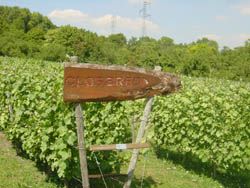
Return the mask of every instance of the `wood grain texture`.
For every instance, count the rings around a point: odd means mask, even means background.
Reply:
[[[150,144],[146,143],[133,143],[131,144],[119,144],[103,145],[94,145],[90,147],[90,151],[100,151],[115,150],[119,150],[134,149],[145,148],[149,148],[150,146]]]
[[[65,64],[64,75],[64,101],[69,102],[99,101],[108,101],[131,100],[148,97],[156,95],[164,95],[172,93],[176,91],[181,87],[181,83],[179,78],[172,74],[159,71],[149,71],[144,69],[138,68],[131,68],[119,66],[110,66],[90,64]]]

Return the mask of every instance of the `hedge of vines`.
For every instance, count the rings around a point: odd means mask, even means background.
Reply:
[[[74,113],[74,106],[63,102],[62,92],[63,80],[63,65],[55,63],[41,61],[10,58],[6,58],[0,57],[0,127],[8,136],[11,140],[20,145],[22,150],[32,159],[40,163],[45,163],[62,178],[70,179],[74,177],[78,178],[80,174],[75,120]],[[84,105],[86,130],[85,131],[87,148],[92,144],[126,143],[131,141],[130,129],[128,125],[130,121],[128,114],[132,110],[126,106],[130,103],[119,103],[113,102],[111,103],[88,103]],[[113,170],[119,171],[120,163],[126,160],[116,152],[98,152],[97,156],[103,171],[109,172]],[[97,167],[92,154],[88,151],[88,167],[91,173],[97,173]]]
[[[165,97],[158,97],[154,109],[152,120],[154,127],[154,140],[157,147],[181,154],[189,154],[197,158],[203,162],[208,163],[216,169],[226,171],[234,171],[234,172],[250,170],[250,84],[223,80],[201,79],[183,78],[183,90],[177,94]]]
[[[191,154],[204,162],[209,163],[218,169],[238,171],[250,170],[250,84],[246,83],[221,80],[189,78],[182,77],[183,89],[178,93],[164,97],[156,97],[151,120],[154,130],[151,135],[151,140],[156,147],[183,154]],[[74,106],[63,102],[62,97],[63,75],[63,64],[33,60],[0,57],[0,127],[12,141],[19,143],[24,152],[32,159],[38,162],[46,164],[61,177],[68,179],[80,176],[74,113]],[[131,142],[130,126],[132,113],[139,117],[143,109],[143,104],[140,100],[136,102],[86,103],[83,107],[85,111],[86,125],[86,135],[87,147],[92,144],[106,144]],[[120,165],[126,159],[116,152],[101,152],[97,154],[104,171],[109,172],[113,170],[119,171]],[[88,152],[88,161],[90,173],[97,173],[97,167],[91,152]]]

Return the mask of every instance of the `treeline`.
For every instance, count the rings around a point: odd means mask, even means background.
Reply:
[[[54,61],[64,62],[68,56],[76,55],[80,57],[81,62],[89,62],[107,64],[124,64],[132,66],[152,67],[156,65],[162,66],[165,71],[175,72],[186,75],[194,76],[213,77],[237,80],[250,81],[250,40],[246,41],[244,46],[233,49],[226,47],[220,50],[218,46],[217,42],[204,38],[189,44],[176,44],[173,39],[167,37],[163,37],[158,40],[149,37],[135,38],[135,37],[128,39],[122,34],[113,34],[107,37],[97,35],[96,33],[70,26],[57,27],[47,18],[36,12],[32,13],[27,9],[15,7],[0,6],[0,56],[24,57]]]

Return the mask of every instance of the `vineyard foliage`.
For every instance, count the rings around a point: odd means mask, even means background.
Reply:
[[[40,61],[26,60],[21,60],[13,58],[0,58],[0,128],[4,130],[10,139],[16,143],[20,144],[23,151],[32,159],[38,162],[48,164],[54,172],[55,170],[59,176],[66,178],[79,177],[79,165],[76,130],[74,111],[74,105],[64,103],[62,95],[63,77],[63,65],[61,64]],[[85,131],[87,148],[91,144],[101,144],[122,143],[130,141],[128,125],[130,120],[126,116],[130,109],[125,106],[129,103],[117,103],[88,103],[83,106],[85,113],[84,115],[86,120],[85,124],[86,128]],[[97,155],[104,171],[119,170],[119,163],[124,160],[114,152],[97,153]],[[88,151],[89,168],[91,173],[95,173],[97,168],[92,154]]]
[[[203,79],[182,78],[184,85],[183,90],[177,94],[165,97],[158,97],[154,109],[154,113],[152,118],[152,122],[154,126],[154,139],[156,146],[162,149],[166,149],[172,152],[190,155],[204,162],[209,164],[218,170],[236,172],[250,170],[250,84],[223,80]]]
[[[218,169],[241,171],[250,169],[250,142],[250,85],[247,83],[208,79],[195,79],[183,77],[183,88],[181,92],[164,97],[156,97],[151,120],[154,130],[150,136],[156,147],[185,154],[190,153],[204,162],[210,163]],[[63,73],[63,64],[42,61],[0,57],[0,127],[12,141],[20,145],[24,152],[32,159],[38,162],[46,164],[61,177],[69,179],[80,176],[76,130],[73,104],[65,104],[62,99]],[[133,102],[89,103],[83,104],[86,128],[85,132],[86,136],[87,148],[92,144],[106,144],[131,142],[130,124],[133,113],[139,117],[143,109],[143,102],[139,101]],[[119,171],[120,163],[127,159],[116,152],[101,152],[97,154],[103,170],[107,172],[114,170]],[[96,173],[97,169],[92,153],[88,151],[88,167],[91,173]]]

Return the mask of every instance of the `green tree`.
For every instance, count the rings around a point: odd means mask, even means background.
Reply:
[[[108,40],[113,43],[119,46],[125,46],[127,44],[127,40],[125,36],[121,33],[117,34],[115,34],[109,35]]]
[[[44,45],[41,49],[40,58],[45,60],[52,61],[61,61],[61,62],[65,59],[66,53],[65,54],[66,50],[63,45],[57,44],[46,44],[48,45]]]
[[[218,45],[215,41],[211,41],[207,39],[201,39],[203,40],[198,40],[197,42],[192,44],[188,46],[189,53],[189,57],[187,62],[183,65],[182,72],[183,73],[187,75],[196,76],[211,76],[217,68],[218,59],[219,53],[218,49]]]

